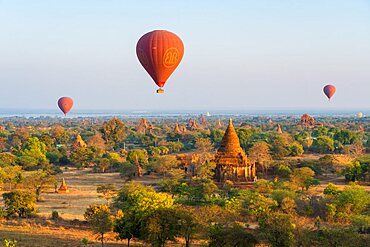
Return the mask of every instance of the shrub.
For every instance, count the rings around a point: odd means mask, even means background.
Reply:
[[[60,217],[58,211],[52,211],[51,218],[52,220],[56,220],[60,219]]]

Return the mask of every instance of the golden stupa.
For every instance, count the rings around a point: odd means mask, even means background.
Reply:
[[[58,193],[69,193],[69,190],[67,186],[64,178],[63,177],[62,183],[59,189],[58,188]]]
[[[176,123],[176,125],[174,129],[174,132],[179,134],[183,133],[182,132],[178,123]]]
[[[277,126],[277,132],[280,134],[284,133],[283,132],[279,123]]]
[[[78,148],[83,148],[87,147],[87,145],[82,138],[80,134],[77,134],[75,142],[74,142],[72,147],[74,150]]]
[[[218,182],[222,182],[226,180],[245,182],[250,181],[254,181],[256,176],[255,164],[248,160],[247,156],[243,150],[240,145],[239,139],[235,130],[231,118],[222,140],[219,148],[215,155],[216,171],[215,175]]]

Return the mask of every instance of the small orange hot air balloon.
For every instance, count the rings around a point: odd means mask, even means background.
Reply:
[[[330,100],[335,93],[336,91],[336,87],[333,85],[329,85],[331,84],[327,85],[323,88],[323,90],[324,94],[328,97],[329,101],[330,101]]]
[[[73,100],[69,97],[61,97],[58,101],[58,105],[61,110],[65,115],[70,111],[73,106]]]
[[[157,91],[157,93],[163,93],[164,91],[162,88],[170,76],[174,71],[177,67],[181,61],[184,53],[184,47],[183,43],[179,37],[175,34],[171,32],[163,30],[156,30],[151,32],[147,33],[140,38],[137,44],[136,49],[137,56],[141,64],[148,73],[152,78],[156,84],[160,87]]]

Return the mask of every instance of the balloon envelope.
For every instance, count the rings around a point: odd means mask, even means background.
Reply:
[[[358,112],[357,115],[358,118],[362,118],[363,117],[363,113],[362,112]]]
[[[179,37],[175,34],[171,32],[163,30],[154,30],[154,31],[147,33],[140,38],[137,44],[136,49],[137,56],[141,64],[148,73],[159,87],[163,87],[170,76],[174,71],[177,67],[181,61],[184,53],[184,47],[183,43]]]
[[[336,91],[336,87],[333,85],[326,85],[323,89],[324,94],[328,97],[329,101],[335,93]]]
[[[64,114],[67,114],[71,109],[73,105],[73,100],[69,97],[61,97],[58,101],[58,105],[61,110]]]

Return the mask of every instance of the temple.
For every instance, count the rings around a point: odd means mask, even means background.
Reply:
[[[239,139],[232,123],[232,119],[231,118],[222,140],[219,148],[215,155],[216,170],[215,177],[218,182],[223,182],[229,180],[236,182],[244,182],[255,181],[256,177],[256,173],[255,164],[248,160],[247,156],[243,150],[240,145]]]
[[[58,188],[58,193],[69,193],[69,190],[67,186],[64,178],[63,177],[62,183],[59,189]]]
[[[72,149],[75,150],[79,148],[83,148],[87,147],[87,145],[82,138],[80,134],[77,134],[75,142],[73,144]]]
[[[280,124],[277,124],[277,133],[282,134],[283,132],[281,127]]]

